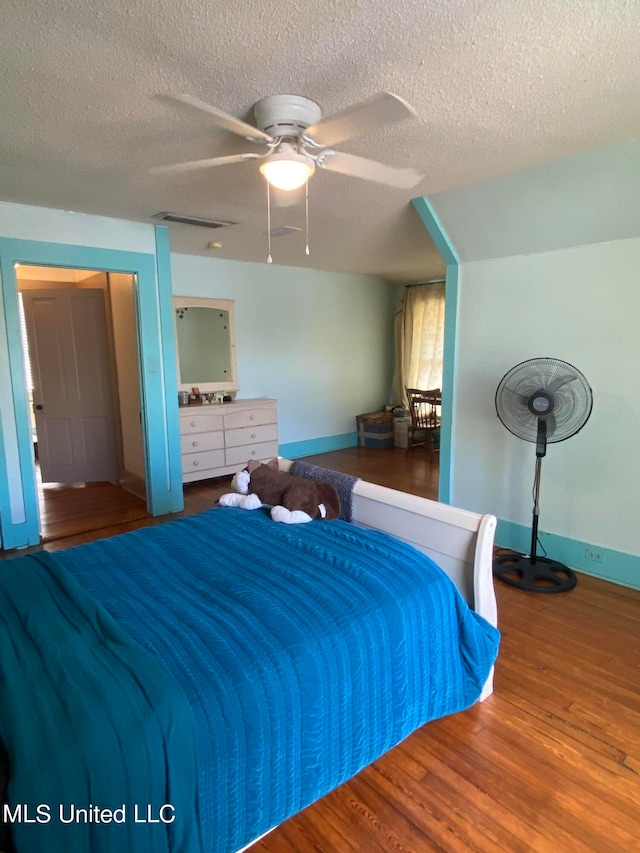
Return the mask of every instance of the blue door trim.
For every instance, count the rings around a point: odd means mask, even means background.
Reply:
[[[39,543],[39,517],[17,304],[17,286],[14,263],[101,270],[134,274],[137,280],[136,295],[139,335],[139,351],[149,512],[155,515],[179,511],[183,505],[182,484],[179,472],[180,457],[177,412],[173,415],[171,401],[175,396],[175,345],[172,334],[167,333],[168,317],[171,313],[171,285],[167,241],[164,225],[156,228],[157,255],[91,247],[4,238],[0,238],[0,275],[2,280],[3,310],[0,334],[0,392],[3,402],[0,422],[0,525],[4,550]]]
[[[443,361],[443,376],[441,422],[439,485],[439,500],[445,503],[453,503],[452,484],[452,476],[454,460],[453,437],[455,406],[456,333],[458,310],[459,259],[444,229],[427,198],[415,198],[412,202],[422,221],[447,265],[445,292],[445,315]]]
[[[169,233],[167,226],[155,225],[156,251],[156,271],[158,302],[158,343],[161,356],[158,362],[162,373],[155,403],[159,408],[158,419],[164,426],[164,443],[165,460],[163,469],[166,480],[166,490],[156,490],[152,498],[152,515],[181,511],[184,505],[183,497],[182,464],[180,446],[177,389],[178,384],[170,258]],[[170,496],[169,509],[165,496]]]

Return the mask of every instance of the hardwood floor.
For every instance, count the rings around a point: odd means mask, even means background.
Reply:
[[[356,777],[276,830],[251,848],[251,853],[321,853],[427,851],[494,853],[623,853],[640,850],[640,642],[640,593],[581,575],[574,591],[553,596],[522,592],[502,585],[497,589],[502,643],[496,669],[495,693],[487,701],[462,713],[429,723]]]
[[[47,491],[46,505],[41,504],[41,514],[43,518],[43,548],[53,551],[149,525],[159,524],[181,515],[189,515],[212,506],[221,495],[230,490],[231,477],[186,484],[184,490],[184,509],[181,513],[153,518],[148,514],[143,501],[115,486],[109,489],[110,484],[93,484],[81,489],[67,486]],[[396,448],[381,451],[369,448],[356,447],[307,457],[306,461],[352,474],[385,486],[436,499],[438,492],[438,463],[430,461],[429,454],[418,449],[406,455],[404,450]],[[33,548],[10,553],[1,553],[0,558],[26,553],[38,548]]]
[[[60,484],[47,484],[39,488],[39,501],[41,525],[41,541],[45,543],[82,533],[94,531],[103,528],[111,528],[121,523],[150,518],[145,501],[115,484],[107,482]]]
[[[632,853],[640,850],[640,593],[580,574],[576,589],[558,596],[528,593],[497,583],[501,648],[496,667],[495,692],[487,701],[464,712],[426,725],[354,778],[253,845],[250,853],[468,853]],[[311,461],[387,485],[434,498],[437,487],[437,463],[431,466],[425,454],[355,448],[307,458]],[[229,487],[229,480],[192,484],[185,489],[185,515],[207,508]],[[163,520],[148,517],[49,543],[45,548],[53,550]]]
[[[429,450],[422,448],[413,449],[407,456],[405,449],[395,448],[380,450],[358,447],[305,457],[305,461],[324,467],[333,468],[342,472],[360,477],[370,482],[437,500],[439,469],[437,455],[432,462]]]

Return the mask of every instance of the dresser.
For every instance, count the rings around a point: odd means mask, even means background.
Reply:
[[[225,404],[215,404],[183,407],[179,411],[183,483],[235,473],[246,466],[248,460],[268,461],[278,455],[277,401],[273,399],[247,399]]]

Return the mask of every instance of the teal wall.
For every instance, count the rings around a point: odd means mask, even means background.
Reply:
[[[0,232],[3,296],[0,302],[0,392],[3,401],[0,416],[0,508],[5,548],[37,542],[37,516],[31,449],[15,313],[15,279],[13,261],[139,272],[138,320],[142,344],[140,358],[143,375],[151,510],[156,514],[179,510],[182,505],[178,432],[172,294],[235,299],[240,397],[266,396],[278,398],[281,451],[292,456],[356,445],[355,415],[388,403],[393,371],[393,319],[399,288],[374,276],[333,273],[263,264],[249,264],[170,253],[168,231],[153,225],[0,202]]]
[[[174,295],[234,299],[240,397],[273,397],[278,400],[279,436],[282,454],[294,456],[357,444],[355,415],[377,409],[388,403],[393,372],[393,318],[397,303],[398,286],[373,276],[315,271],[301,268],[239,262],[173,253],[171,262]]]
[[[569,361],[585,374],[594,392],[593,414],[581,433],[564,442],[551,445],[542,467],[540,531],[550,555],[582,571],[640,589],[640,536],[636,530],[640,466],[637,439],[640,429],[640,338],[637,334],[640,295],[640,145],[633,141],[607,149],[557,161],[520,173],[435,195],[427,200],[436,221],[459,257],[452,439],[451,503],[476,511],[494,513],[499,519],[497,542],[526,551],[530,535],[535,447],[510,435],[497,418],[493,399],[499,380],[512,366],[530,357],[549,356]],[[595,561],[587,556],[588,551],[599,555]]]
[[[532,254],[638,237],[640,229],[640,139],[633,139],[600,149],[562,158],[513,174],[435,194],[428,199],[459,258],[465,262]]]

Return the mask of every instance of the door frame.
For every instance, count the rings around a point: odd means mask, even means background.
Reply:
[[[446,265],[445,288],[445,316],[444,329],[441,428],[439,462],[439,489],[438,500],[443,503],[454,504],[452,477],[454,460],[456,342],[459,302],[458,294],[459,286],[459,257],[429,201],[425,196],[412,199],[412,203],[421,220],[434,242]]]
[[[183,507],[183,498],[176,389],[176,368],[168,232],[165,226],[155,226],[156,252],[151,254],[0,237],[0,273],[3,300],[0,306],[0,499],[0,529],[2,549],[8,549],[38,544],[40,540],[40,524],[36,482],[17,303],[16,263],[125,273],[133,275],[141,398],[147,501],[148,510],[153,516],[180,511]]]

